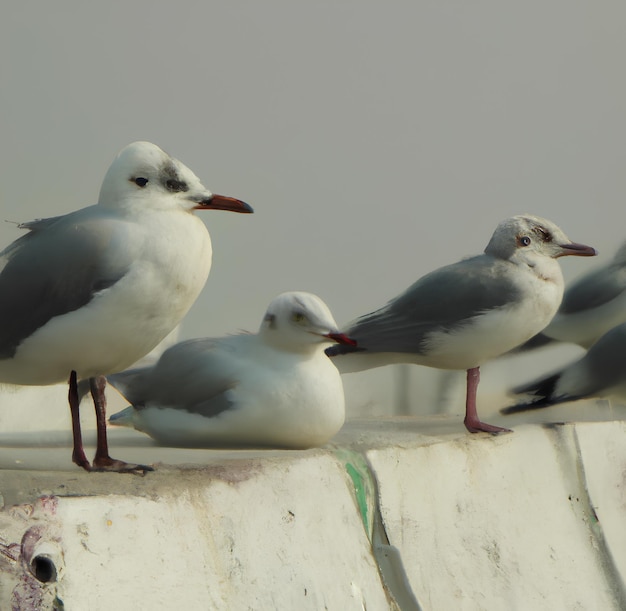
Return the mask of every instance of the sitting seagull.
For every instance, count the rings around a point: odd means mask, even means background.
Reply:
[[[109,382],[121,392],[132,405],[109,418],[111,423],[133,427],[148,434],[163,445],[194,447],[225,445],[306,448],[321,445],[339,431],[345,419],[344,395],[340,374],[323,351],[332,342],[353,345],[352,341],[339,332],[330,310],[320,298],[307,292],[288,292],[278,296],[270,304],[257,334],[241,334],[218,338],[195,339],[179,343],[165,351],[155,366],[122,372],[108,377]]]
[[[193,210],[210,209],[252,212],[251,208],[241,201],[210,193],[190,169],[149,142],[134,142],[117,154],[104,179],[97,204],[62,216],[25,223],[21,227],[30,230],[0,253],[0,382],[21,385],[49,385],[69,380],[69,398],[73,427],[73,462],[87,470],[145,472],[149,467],[128,464],[108,456],[103,375],[123,370],[151,351],[183,318],[203,288],[210,269],[212,252],[209,233]],[[88,462],[82,445],[77,380],[89,380],[97,417],[97,451],[92,465]]]
[[[587,349],[604,334],[614,327],[626,321],[626,243],[624,243],[609,263],[584,275],[566,287],[561,305],[551,322],[544,330],[513,351],[517,353],[540,347],[557,342],[564,342],[577,344]]]
[[[413,363],[443,369],[467,369],[467,385],[465,425],[470,432],[504,432],[509,430],[481,422],[476,411],[476,393],[479,380],[479,366],[529,339],[547,325],[559,307],[563,293],[563,276],[556,258],[567,255],[591,256],[597,254],[593,248],[571,242],[559,227],[547,220],[532,215],[522,215],[507,219],[498,225],[483,254],[464,260],[429,273],[381,309],[360,318],[348,326],[345,333],[357,342],[357,346],[332,346],[327,351],[343,374],[394,363]]]
[[[516,395],[530,395],[534,397],[529,401],[502,409],[500,413],[509,414],[589,398],[603,398],[618,397],[626,400],[626,323],[622,323],[609,331],[590,347],[587,353],[581,358],[553,374],[516,388],[512,392]]]

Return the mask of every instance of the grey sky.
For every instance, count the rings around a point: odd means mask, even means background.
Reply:
[[[598,247],[605,261],[625,238],[626,146],[626,3],[606,1],[531,1],[313,2],[61,2],[10,3],[0,23],[0,153],[2,218],[17,221],[58,214],[96,202],[103,175],[118,149],[137,139],[151,140],[188,165],[212,191],[245,199],[256,209],[252,217],[216,212],[202,214],[214,241],[214,264],[207,286],[184,324],[183,336],[223,334],[241,328],[256,330],[268,301],[283,290],[310,290],[325,299],[340,324],[379,306],[429,270],[482,250],[499,220],[528,211],[555,220],[572,239]],[[584,273],[599,260],[564,261],[566,277]],[[0,246],[21,235],[13,225],[0,223]]]

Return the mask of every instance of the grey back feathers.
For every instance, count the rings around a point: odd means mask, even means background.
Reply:
[[[364,316],[348,326],[347,334],[357,342],[357,349],[361,342],[367,350],[373,352],[389,352],[422,353],[428,346],[428,335],[435,328],[440,331],[451,331],[468,323],[474,317],[494,308],[504,306],[518,297],[519,289],[505,276],[493,272],[494,263],[491,258],[481,255],[439,269],[421,278],[398,297],[379,310]],[[326,352],[332,355],[355,351],[348,346],[333,345]],[[507,261],[496,261],[495,268],[505,268],[512,265]]]
[[[85,220],[83,210],[65,216],[41,220],[24,225],[32,231],[18,239],[0,254],[0,261],[4,260],[4,266],[0,273],[0,318],[12,323],[0,326],[0,358],[12,358],[20,343],[52,318],[76,310],[89,302],[95,294],[115,284],[126,272],[131,261],[122,254],[104,259],[101,255],[104,250],[115,251],[113,225],[100,218],[97,227],[93,221]]]

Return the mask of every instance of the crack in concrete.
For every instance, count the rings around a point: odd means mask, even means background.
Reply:
[[[603,572],[616,599],[619,609],[626,609],[626,587],[622,576],[617,566],[604,532],[595,510],[588,485],[579,437],[575,426],[573,426],[573,441],[576,452],[576,469],[580,486],[582,506],[586,514],[590,532],[595,542]]]
[[[356,500],[366,532],[370,541],[381,579],[393,603],[401,611],[423,611],[413,591],[404,566],[401,554],[397,547],[391,545],[385,528],[381,510],[378,483],[374,470],[366,455],[342,447],[337,453],[345,468],[354,486]],[[369,510],[368,497],[371,501],[372,507],[371,514]]]

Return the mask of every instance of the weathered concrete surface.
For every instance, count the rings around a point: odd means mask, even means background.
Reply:
[[[416,596],[425,609],[626,609],[624,528],[626,524],[625,500],[626,430],[621,423],[601,423],[550,428],[527,427],[511,435],[476,440],[468,437],[449,442],[399,450],[389,447],[367,452],[379,483],[382,515],[390,542],[398,547]],[[580,437],[591,450],[585,453],[578,451]],[[616,460],[607,458],[607,437]]]
[[[626,609],[626,424],[618,421],[545,426],[520,424],[513,435],[466,435],[458,418],[396,419],[351,421],[326,448],[306,451],[184,450],[156,447],[145,437],[130,431],[111,431],[112,454],[131,461],[156,463],[157,470],[144,477],[110,474],[86,474],[71,464],[67,434],[0,435],[0,489],[5,506],[0,515],[0,609],[94,609],[387,609]]]
[[[25,532],[34,528],[45,531],[41,539],[50,545],[59,581],[44,587],[56,590],[53,599],[62,601],[66,609],[257,609],[390,608],[354,496],[354,487],[341,462],[326,452],[244,455],[240,458],[209,451],[203,453],[203,465],[174,468],[163,467],[144,478],[111,474],[88,474],[72,469],[68,471],[5,471],[0,474],[0,489],[6,491],[5,500],[20,500],[23,504],[8,512],[3,537],[5,546],[22,541]],[[34,511],[24,504],[22,486],[32,495],[47,493],[47,514],[36,501]],[[0,605],[3,610],[12,592],[6,584]],[[28,554],[27,564],[38,554],[36,550]],[[41,607],[19,606],[22,610]],[[22,474],[29,476],[22,485]]]

